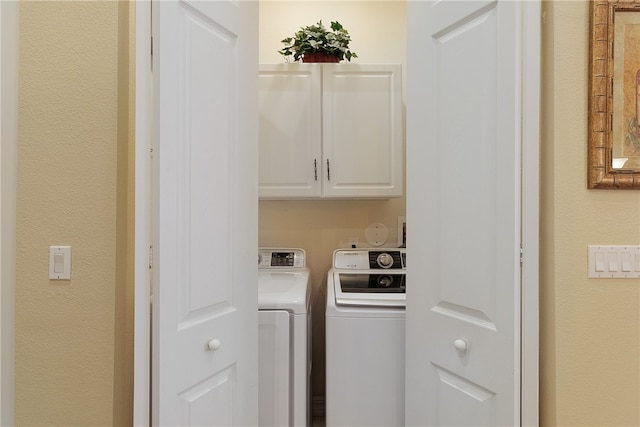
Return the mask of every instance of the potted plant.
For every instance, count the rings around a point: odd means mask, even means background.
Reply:
[[[317,24],[303,27],[291,37],[286,38],[281,41],[285,46],[283,50],[277,51],[288,61],[291,55],[294,61],[302,60],[304,62],[338,62],[346,58],[348,62],[353,58],[357,57],[356,53],[349,50],[349,44],[351,40],[349,33],[338,21],[331,21],[331,30],[327,29],[320,20]]]

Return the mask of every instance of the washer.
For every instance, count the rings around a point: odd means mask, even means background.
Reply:
[[[310,311],[310,273],[305,264],[305,251],[301,249],[260,248],[258,252],[259,361],[259,423],[260,427],[271,426],[308,426],[310,422],[310,375],[311,371],[310,330],[311,326]]]
[[[405,364],[405,321],[406,287],[405,277],[406,249],[362,249],[335,250],[333,256],[333,267],[328,273],[327,282],[326,338],[326,426],[404,426]]]

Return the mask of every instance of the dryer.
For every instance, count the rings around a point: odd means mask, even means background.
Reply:
[[[308,426],[310,422],[311,327],[310,308],[310,272],[306,266],[305,251],[298,248],[260,248],[258,252],[259,361],[259,423],[260,427],[275,426]]]
[[[327,282],[326,336],[326,427],[341,426],[404,426],[405,364],[405,321],[406,287],[405,275],[406,249],[377,249],[351,249],[333,251],[333,267],[328,273]]]

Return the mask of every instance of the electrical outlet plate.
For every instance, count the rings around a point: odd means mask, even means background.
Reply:
[[[640,246],[622,245],[588,245],[588,278],[640,278]]]

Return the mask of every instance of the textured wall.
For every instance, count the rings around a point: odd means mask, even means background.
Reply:
[[[326,274],[331,267],[333,250],[347,245],[350,237],[357,237],[361,247],[367,246],[364,233],[367,226],[375,222],[381,222],[389,228],[389,239],[386,246],[397,247],[397,216],[405,216],[405,197],[387,200],[297,201],[261,201],[259,205],[259,245],[264,246],[300,247],[306,250],[313,283],[313,358],[312,395],[324,396],[324,329],[326,294]],[[301,26],[311,25],[322,19],[325,26],[337,20],[349,31],[352,39],[350,46],[359,56],[353,63],[401,63],[405,75],[406,53],[406,9],[404,1],[283,1],[269,1],[260,3],[260,63],[281,63],[285,60],[276,52],[284,46],[279,41],[294,34]]]
[[[116,234],[116,170],[118,110],[118,2],[39,2],[23,1],[20,5],[19,123],[17,232],[16,342],[16,424],[21,425],[112,425],[113,415]],[[48,249],[49,245],[72,245],[72,279],[68,281],[48,281]]]
[[[115,291],[114,336],[113,411],[113,426],[130,426],[133,422],[133,388],[134,298],[134,224],[135,192],[134,188],[135,142],[135,1],[118,1],[118,107],[117,180],[117,199]]]
[[[541,281],[541,426],[605,426],[640,425],[640,279],[587,279],[587,244],[640,244],[640,194],[636,191],[586,190],[589,18],[589,1],[544,1],[543,32],[542,156]]]

